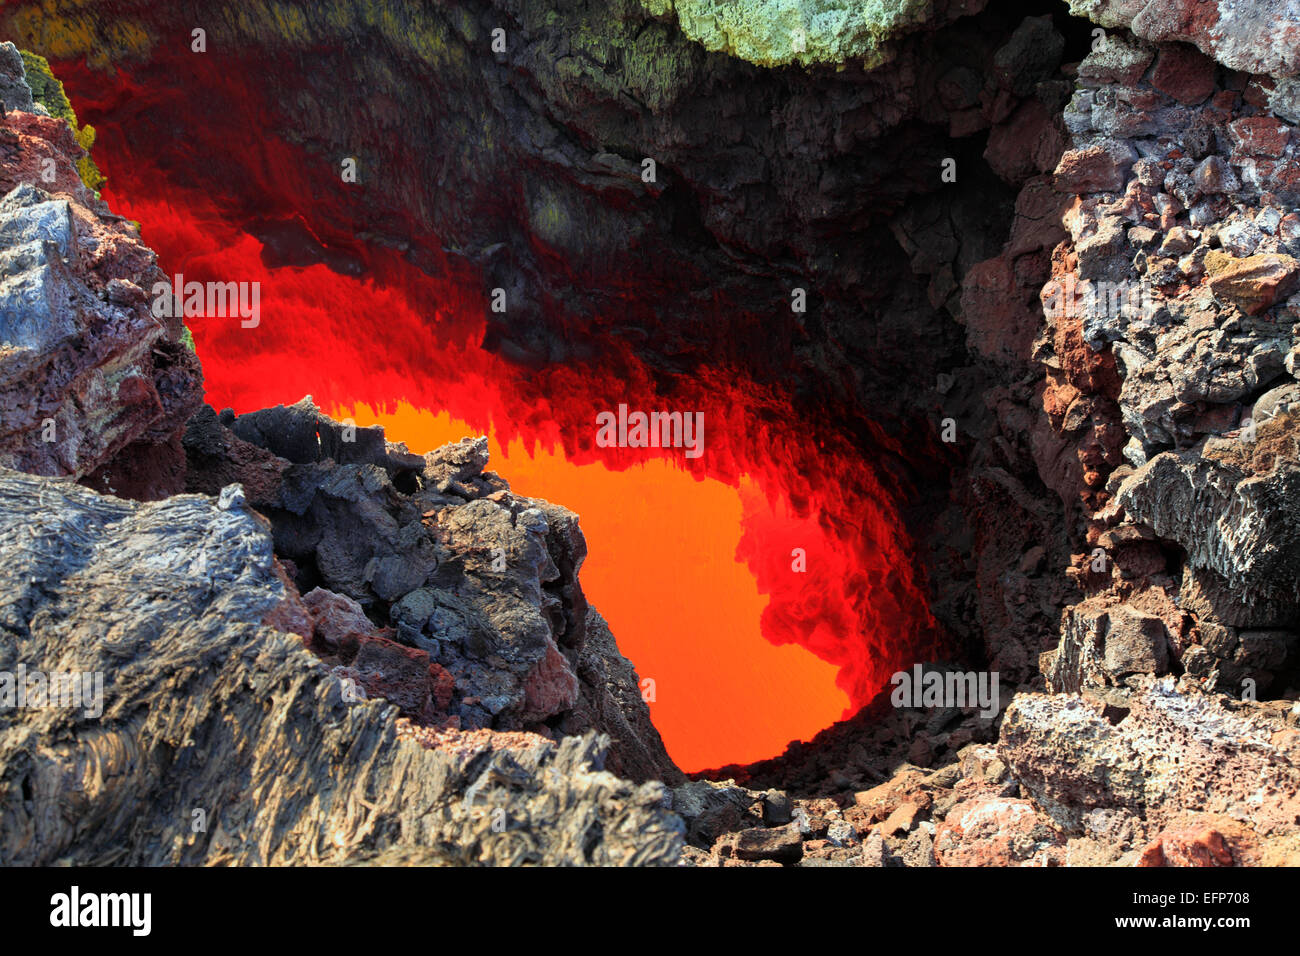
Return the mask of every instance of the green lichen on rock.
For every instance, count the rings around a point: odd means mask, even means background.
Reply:
[[[796,63],[803,65],[860,61],[869,69],[882,64],[890,58],[883,44],[892,36],[930,21],[934,12],[932,0],[640,0],[652,15],[663,16],[674,13],[683,32],[710,51],[724,52],[762,66],[772,67]]]
[[[611,0],[604,5],[558,11],[540,6],[526,11],[521,23],[526,36],[541,38],[534,55],[553,59],[553,71],[539,61],[533,71],[547,83],[552,75],[560,82],[547,91],[565,104],[578,107],[593,87],[612,101],[627,96],[654,112],[666,110],[693,82],[705,58],[698,45],[688,42],[668,23],[648,22],[638,0]]]
[[[38,54],[21,49],[26,78],[32,92],[33,100],[45,107],[51,116],[67,121],[73,129],[77,142],[87,153],[75,163],[84,185],[98,192],[106,181],[89,154],[97,136],[94,127],[89,125],[81,127],[62,84],[54,75],[47,60]]]
[[[1126,25],[1122,10],[1110,7],[1101,0],[1066,0],[1071,15],[1090,20],[1104,27],[1111,28],[1121,28]]]

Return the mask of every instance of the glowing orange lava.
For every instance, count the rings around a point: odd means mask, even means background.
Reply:
[[[110,180],[104,196],[115,212],[139,221],[165,272],[197,280],[261,282],[261,323],[242,329],[237,319],[191,321],[211,405],[243,412],[312,395],[323,409],[361,424],[378,423],[419,453],[469,434],[489,434],[493,464],[518,493],[547,498],[579,512],[590,550],[580,581],[642,677],[654,680],[651,713],[672,757],[687,771],[774,756],[793,739],[805,739],[870,699],[897,667],[922,658],[935,632],[893,502],[851,442],[820,424],[795,418],[787,398],[725,369],[705,369],[664,396],[652,375],[630,351],[613,343],[596,364],[523,369],[482,348],[484,304],[481,289],[461,278],[433,278],[387,249],[348,250],[362,264],[357,277],[322,266],[267,266],[263,247],[225,191],[195,186],[195,167],[228,142],[212,125],[259,116],[257,150],[222,152],[222,164],[236,164],[243,179],[226,174],[225,190],[242,189],[243,209],[262,195],[280,218],[319,212],[322,201],[311,185],[285,172],[311,166],[293,147],[265,133],[273,107],[255,104],[242,115],[210,107],[195,117],[182,94],[153,92],[120,70],[108,79],[77,64],[57,65],[80,116],[100,130],[95,158]],[[702,411],[708,424],[705,456],[689,461],[677,451],[596,448],[594,415],[623,401],[639,408]],[[136,127],[146,116],[149,130],[171,124],[188,156],[170,155]],[[228,79],[216,71],[203,79],[211,96]],[[341,201],[332,222],[346,225],[349,206]],[[255,81],[238,96],[257,97]]]
[[[560,449],[528,450],[519,438],[503,447],[494,434],[490,441],[492,461],[517,493],[555,500],[577,511],[592,549],[580,575],[585,593],[611,624],[622,652],[636,663],[641,678],[653,680],[650,708],[656,725],[679,765],[693,769],[769,757],[791,739],[806,739],[841,717],[850,700],[834,686],[836,668],[794,645],[777,646],[759,638],[760,618],[769,600],[758,593],[752,573],[735,558],[744,506],[737,489],[712,479],[697,480],[667,460],[653,459],[620,472],[596,462],[581,467],[568,461]],[[380,424],[418,450],[432,448],[475,431],[466,423],[399,404],[392,413],[380,413],[366,405],[336,408],[336,417],[351,417],[360,425]]]

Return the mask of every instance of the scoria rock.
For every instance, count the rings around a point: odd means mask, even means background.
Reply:
[[[997,750],[1033,801],[1063,830],[1107,841],[1132,844],[1191,810],[1223,813],[1239,820],[1261,838],[1290,838],[1297,833],[1300,733],[1270,710],[1259,706],[1237,705],[1163,678],[1151,680],[1131,698],[1127,714],[1106,715],[1101,707],[1077,696],[1018,695],[1008,709]]]

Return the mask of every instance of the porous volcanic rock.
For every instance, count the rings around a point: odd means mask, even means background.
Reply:
[[[1069,0],[1070,11],[1105,27],[1126,28],[1145,40],[1171,43],[1175,41],[1193,44],[1228,67],[1245,72],[1289,76],[1300,72],[1300,5],[1293,0],[1155,0],[1143,4],[1125,0]]]
[[[1075,696],[1020,695],[1013,701],[1002,727],[997,751],[1035,803],[1063,830],[1106,842],[1137,846],[1191,813],[1223,814],[1250,830],[1258,841],[1295,844],[1300,796],[1300,740],[1294,708],[1230,702],[1202,693],[1196,686],[1180,687],[1168,677],[1149,680],[1128,698],[1129,709],[1124,715],[1108,714],[1098,702]]]

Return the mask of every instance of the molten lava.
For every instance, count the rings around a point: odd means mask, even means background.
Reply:
[[[418,453],[475,432],[490,435],[493,466],[519,492],[556,501],[579,512],[591,553],[580,577],[585,590],[642,676],[653,718],[673,758],[687,771],[769,757],[861,706],[897,671],[930,652],[935,633],[896,507],[856,444],[836,423],[794,412],[789,398],[728,368],[707,368],[666,388],[628,348],[612,337],[597,360],[523,370],[483,347],[485,306],[480,285],[448,270],[435,277],[389,248],[338,241],[355,221],[356,199],[329,200],[305,171],[321,161],[275,136],[277,105],[262,101],[249,71],[224,71],[186,63],[163,90],[119,69],[109,77],[76,62],[55,63],[80,117],[100,132],[94,158],[109,179],[104,197],[119,214],[138,220],[164,271],[198,281],[261,282],[261,318],[256,328],[242,328],[238,319],[193,320],[191,327],[204,366],[209,403],[242,412],[311,395],[329,414],[383,426]],[[704,413],[704,455],[690,460],[678,449],[597,448],[595,417],[620,405]],[[414,236],[412,244],[438,250],[435,236]]]

